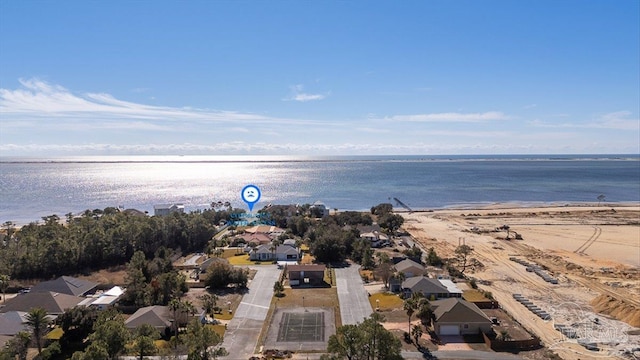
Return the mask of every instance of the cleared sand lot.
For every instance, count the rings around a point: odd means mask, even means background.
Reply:
[[[521,324],[541,337],[545,344],[566,359],[583,359],[619,356],[622,352],[640,346],[640,336],[628,333],[640,325],[640,279],[638,270],[640,266],[640,206],[594,207],[580,206],[564,207],[463,209],[404,214],[406,221],[404,227],[426,249],[433,247],[441,257],[454,257],[454,248],[463,242],[474,249],[472,256],[480,263],[464,272],[486,284],[479,286],[490,292]],[[588,351],[574,340],[568,339],[553,328],[557,323],[573,326],[581,337],[598,343],[600,352]],[[530,263],[546,267],[549,274],[559,280],[558,285],[550,284],[509,258],[519,258]],[[544,310],[552,314],[553,319],[545,321],[536,316],[511,296],[515,293],[523,294]],[[508,224],[510,240],[505,240],[508,232],[496,229]],[[516,232],[524,240],[513,240]]]

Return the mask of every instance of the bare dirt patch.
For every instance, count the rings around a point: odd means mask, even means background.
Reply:
[[[554,316],[580,328],[580,324],[598,317],[603,318],[604,326],[619,334],[631,329],[629,325],[599,315],[597,311],[619,317],[623,314],[633,314],[624,318],[630,322],[635,321],[635,310],[629,306],[638,307],[640,290],[640,256],[640,208],[636,206],[611,208],[599,207],[523,208],[437,211],[432,213],[417,213],[406,215],[405,227],[425,250],[433,246],[441,257],[451,257],[461,238],[474,249],[473,254],[485,267],[475,270],[471,269],[465,273],[478,279],[482,290],[490,291],[503,307],[527,329],[540,337],[544,343],[566,359],[584,359],[595,358],[593,354],[574,342],[568,342],[553,326],[553,321],[543,321],[513,299],[511,294],[520,293],[530,298],[543,309],[551,312]],[[632,334],[621,341],[600,345],[603,350],[595,356],[618,354],[620,350],[640,345],[640,338]],[[513,255],[544,267],[549,274],[559,279],[559,285],[550,284],[521,265],[509,260]],[[563,304],[573,304],[580,309],[579,316],[572,316],[571,311],[565,311]],[[511,240],[506,241],[507,231],[497,229],[503,225],[509,225]],[[524,240],[513,240],[516,231]],[[615,300],[599,296],[604,294]]]
[[[126,265],[114,267],[107,269],[105,269],[94,272],[89,275],[85,276],[78,276],[82,279],[87,280],[101,284],[119,286],[125,285],[126,279]]]

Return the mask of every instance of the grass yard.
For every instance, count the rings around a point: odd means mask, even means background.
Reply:
[[[244,265],[271,265],[274,263],[271,261],[254,261],[250,260],[249,255],[243,254],[241,255],[233,255],[227,258],[227,259],[231,265],[235,265],[239,266]]]
[[[468,290],[464,290],[463,293],[463,299],[469,301],[469,302],[480,301],[489,301],[481,291],[475,289],[472,289]]]
[[[223,339],[226,329],[225,325],[217,324],[219,325],[213,325],[207,324],[205,326],[211,329],[215,332]]]
[[[214,319],[221,320],[231,320],[233,317],[234,313],[229,313],[228,310],[224,309],[222,313],[218,314],[214,314]]]
[[[238,255],[246,255],[242,248],[226,248],[223,253],[222,256],[224,258],[229,258],[234,257]]]
[[[376,309],[377,304],[378,304],[377,300],[379,301],[380,311],[387,311],[395,309],[402,309],[404,301],[397,295],[392,293],[377,293],[373,294],[369,297],[369,300],[373,309]]]

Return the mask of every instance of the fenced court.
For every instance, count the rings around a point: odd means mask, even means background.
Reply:
[[[321,342],[325,341],[324,336],[324,318],[325,312],[284,312],[282,316],[278,333],[278,342]]]
[[[335,323],[335,314],[333,308],[313,307],[297,308],[279,308],[275,310],[274,315],[268,328],[267,335],[263,344],[265,349],[289,350],[298,352],[326,350],[328,338],[335,333],[336,328]]]

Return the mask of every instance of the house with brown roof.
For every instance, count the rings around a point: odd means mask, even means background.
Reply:
[[[325,285],[324,277],[326,269],[326,265],[288,265],[287,269],[289,281],[290,286],[321,286]]]
[[[431,304],[434,315],[434,327],[436,334],[441,336],[446,335],[455,335],[478,334],[481,332],[490,332],[492,329],[492,323],[489,317],[480,309],[474,304],[459,298],[451,298],[442,300],[432,301]]]

